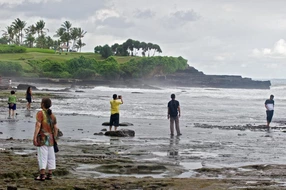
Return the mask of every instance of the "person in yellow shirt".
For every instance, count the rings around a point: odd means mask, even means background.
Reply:
[[[115,128],[115,132],[116,131],[118,126],[119,126],[119,105],[124,103],[123,102],[122,96],[118,96],[117,98],[117,94],[113,94],[113,98],[114,99],[110,100],[111,109],[110,124],[110,132],[112,129],[113,124]]]

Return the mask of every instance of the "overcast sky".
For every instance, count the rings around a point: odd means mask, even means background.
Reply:
[[[80,27],[88,32],[82,41],[87,44],[82,51],[91,52],[95,46],[108,44],[121,43],[130,38],[136,40],[154,43],[160,45],[164,55],[171,56],[181,56],[187,59],[190,65],[207,74],[213,74],[240,75],[257,79],[286,78],[286,1],[282,0],[180,0],[173,1],[165,0],[42,0],[0,0],[0,30],[3,30],[17,18],[26,21],[29,26],[41,19],[46,22],[46,26],[50,31],[48,35],[53,36],[56,30],[66,20],[70,21],[74,27]]]

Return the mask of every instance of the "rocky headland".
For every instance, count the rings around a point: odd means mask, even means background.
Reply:
[[[250,78],[244,78],[240,76],[234,75],[207,75],[202,72],[199,71],[193,67],[188,67],[188,68],[184,70],[180,70],[172,74],[168,74],[164,76],[160,75],[155,76],[152,80],[161,85],[189,87],[200,87],[223,88],[233,88],[254,89],[269,89],[271,85],[270,81],[259,81],[253,80]]]
[[[147,78],[124,78],[105,79],[101,77],[97,77],[93,79],[63,79],[43,78],[11,77],[12,81],[20,83],[38,83],[61,84],[67,84],[72,86],[78,85],[83,86],[87,85],[94,86],[105,86],[125,88],[125,87],[132,88],[153,89],[161,86],[168,87],[192,87],[215,88],[229,88],[252,89],[270,89],[271,83],[269,80],[265,81],[261,81],[253,80],[250,78],[243,78],[242,76],[234,75],[207,75],[200,71],[190,66],[184,70],[180,70],[174,73],[170,74],[158,74],[151,76]],[[4,79],[0,85],[0,89],[5,89],[9,88],[8,79]],[[25,86],[23,89],[27,88]]]

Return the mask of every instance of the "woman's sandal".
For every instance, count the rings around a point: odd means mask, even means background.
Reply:
[[[41,181],[45,181],[45,174],[40,174],[40,175],[34,178],[34,180]]]
[[[48,180],[52,180],[52,174],[48,173],[46,178],[44,179]]]

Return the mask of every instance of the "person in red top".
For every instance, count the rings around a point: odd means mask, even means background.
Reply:
[[[52,104],[51,100],[48,98],[43,98],[41,104],[41,106],[42,110],[37,112],[36,117],[35,131],[34,132],[33,143],[36,147],[37,145],[37,150],[38,162],[40,171],[40,175],[35,178],[35,180],[39,180],[42,181],[47,180],[51,180],[52,178],[52,172],[56,167],[56,162],[54,148],[53,146],[55,141],[54,137],[57,137],[58,132],[57,121],[55,116],[50,108]],[[46,177],[45,172],[46,168],[48,168],[48,173]]]

